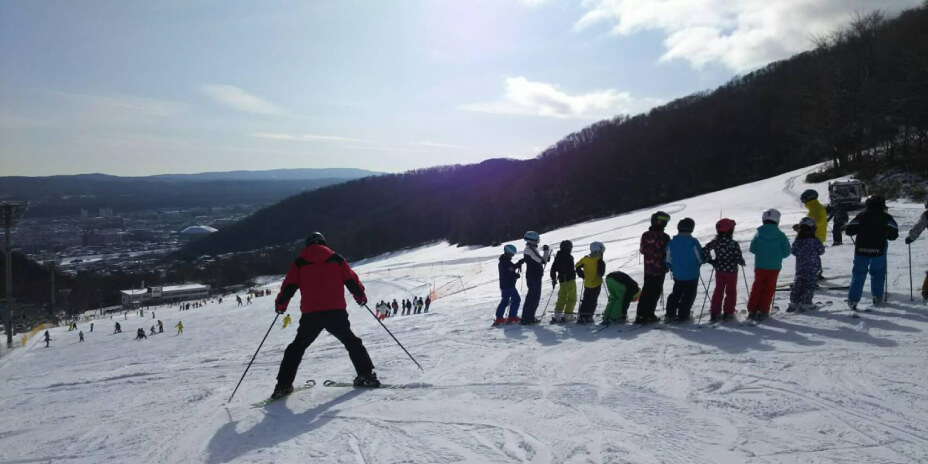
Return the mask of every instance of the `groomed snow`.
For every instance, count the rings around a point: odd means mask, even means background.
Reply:
[[[166,333],[133,342],[135,329],[155,324],[150,314],[117,316],[124,332],[114,336],[110,318],[80,325],[87,342],[65,328],[53,329],[50,349],[37,337],[0,360],[0,463],[300,463],[494,463],[517,462],[550,463],[912,463],[928,461],[927,307],[909,301],[907,250],[901,239],[890,246],[890,304],[854,320],[846,315],[843,291],[820,291],[815,300],[834,305],[802,316],[781,313],[762,327],[725,326],[717,329],[687,325],[665,330],[613,327],[594,335],[588,326],[489,327],[498,298],[496,264],[499,248],[461,248],[442,243],[379,257],[356,266],[372,302],[425,295],[431,284],[440,296],[428,314],[392,318],[385,322],[426,369],[421,373],[364,309],[349,308],[353,327],[369,349],[383,382],[425,384],[423,388],[367,390],[317,387],[258,410],[249,405],[270,395],[282,352],[296,332],[277,323],[231,405],[225,403],[273,318],[273,297],[256,298],[251,306],[237,307],[233,297],[197,310],[156,309]],[[641,281],[637,244],[652,212],[660,208],[673,215],[672,227],[686,215],[697,220],[696,236],[705,244],[714,234],[714,223],[722,214],[738,221],[736,236],[745,250],[764,208],[780,208],[784,232],[804,215],[797,196],[804,188],[805,169],[764,181],[543,234],[543,244],[573,239],[577,259],[593,239],[606,243],[607,270],[622,269]],[[349,380],[354,376],[346,352],[333,337],[324,333],[306,353],[297,380]],[[824,259],[825,274],[847,280],[853,248],[829,247]],[[906,233],[923,209],[917,204],[891,203],[890,210]],[[917,287],[928,264],[928,241],[924,238],[912,246]],[[792,280],[792,258],[779,278],[782,284]],[[551,288],[546,278],[541,304],[544,309]],[[173,325],[183,320],[185,333],[176,337]],[[745,290],[740,284],[738,310],[744,309]],[[786,306],[787,293],[779,292],[777,305]],[[697,316],[704,297],[701,290],[694,309]],[[290,304],[296,320],[299,297]],[[746,253],[750,281],[752,256]]]

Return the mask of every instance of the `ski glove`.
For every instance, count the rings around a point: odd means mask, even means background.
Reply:
[[[557,281],[553,279],[551,280],[552,284],[552,288],[556,288],[557,282]]]
[[[285,304],[279,303],[275,303],[275,312],[278,314],[284,314],[287,310],[287,305]]]
[[[359,306],[363,306],[367,304],[368,301],[366,295],[363,294],[354,296],[355,300]]]
[[[909,245],[909,244],[913,243],[914,240],[910,237],[907,237],[905,240],[905,244]]]

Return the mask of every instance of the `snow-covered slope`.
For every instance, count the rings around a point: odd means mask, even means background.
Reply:
[[[686,325],[667,330],[612,327],[594,335],[589,326],[488,327],[497,301],[496,248],[459,248],[440,243],[356,264],[372,302],[425,295],[432,284],[440,296],[428,314],[391,318],[385,323],[426,368],[421,373],[364,309],[350,308],[353,327],[369,349],[383,381],[394,384],[416,384],[419,388],[368,390],[317,387],[258,410],[248,406],[270,394],[282,352],[296,328],[281,329],[279,320],[232,403],[225,403],[274,316],[271,297],[258,298],[250,307],[235,307],[234,298],[196,310],[157,309],[155,316],[165,322],[166,333],[133,342],[135,328],[152,326],[151,316],[118,316],[125,333],[112,336],[113,320],[97,320],[85,343],[64,328],[52,330],[53,344],[49,349],[38,338],[0,360],[0,463],[27,462],[104,463],[336,462],[355,463],[531,462],[542,463],[619,463],[826,462],[899,463],[928,461],[927,310],[920,302],[909,303],[907,250],[900,239],[890,247],[890,304],[854,320],[846,315],[843,292],[823,291],[815,299],[834,304],[820,311],[799,315],[780,314],[760,327],[725,326],[717,329]],[[746,247],[764,209],[777,206],[783,213],[784,230],[804,215],[797,195],[805,188],[803,171],[638,212],[572,226],[542,235],[544,244],[573,239],[577,258],[593,239],[606,243],[607,267],[642,277],[636,247],[652,211],[662,209],[674,215],[673,223],[686,216],[696,219],[696,236],[705,244],[721,214],[739,222],[736,237]],[[297,378],[350,380],[353,374],[347,355],[335,338],[324,333],[307,352]],[[849,275],[852,246],[828,248],[824,261],[827,276]],[[902,203],[889,205],[903,230],[908,231],[922,207]],[[928,241],[913,245],[916,287],[928,263]],[[791,281],[793,262],[790,258],[779,282]],[[175,337],[172,325],[183,320],[185,333]],[[744,309],[745,290],[739,285],[739,310]],[[701,290],[694,309],[697,315],[704,297]],[[785,306],[786,293],[778,293],[778,304]],[[544,287],[542,309],[551,289]]]

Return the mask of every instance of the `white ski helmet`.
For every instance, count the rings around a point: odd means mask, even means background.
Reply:
[[[762,221],[767,221],[769,220],[779,224],[781,216],[779,211],[775,209],[769,209],[763,213],[762,217]]]
[[[596,241],[595,241],[590,244],[590,249],[591,253],[596,254],[601,254],[605,251],[605,247],[603,243]]]

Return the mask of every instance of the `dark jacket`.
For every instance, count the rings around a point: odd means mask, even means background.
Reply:
[[[726,272],[737,272],[739,267],[745,265],[745,263],[740,245],[736,242],[728,235],[720,235],[704,246],[703,251],[707,258],[711,256],[709,252],[715,250],[715,257],[707,261],[714,266],[717,271]]]
[[[540,253],[537,246],[526,245],[523,255],[524,257],[522,261],[526,264],[526,281],[530,283],[535,282],[540,282],[544,274],[544,268],[550,258],[550,251],[547,249]]]
[[[644,259],[644,273],[647,275],[662,275],[667,273],[668,269],[665,261],[666,257],[666,248],[670,241],[669,235],[664,232],[662,228],[653,226],[641,236],[640,251]]]
[[[559,250],[555,256],[550,273],[552,281],[556,281],[562,283],[566,281],[571,281],[576,280],[577,275],[576,273],[574,259],[571,253],[565,250]]]
[[[878,257],[885,255],[888,245],[888,240],[894,240],[898,238],[898,225],[891,215],[882,211],[867,210],[857,215],[846,227],[845,232],[848,236],[856,237],[855,244],[855,255],[867,257]]]
[[[512,289],[516,287],[516,282],[520,276],[518,269],[522,261],[515,263],[512,262],[512,256],[504,253],[499,258],[498,271],[499,269],[500,289]]]
[[[606,277],[607,280],[613,280],[619,283],[625,287],[625,295],[623,303],[624,307],[628,305],[640,291],[640,287],[638,283],[628,275],[620,271],[615,271],[610,273]]]
[[[791,252],[796,258],[796,275],[813,276],[821,269],[821,260],[820,256],[825,253],[825,247],[817,238],[811,230],[801,230],[792,245]]]
[[[364,288],[358,277],[343,258],[323,244],[313,244],[304,248],[296,259],[290,266],[275,303],[285,308],[297,290],[301,292],[300,310],[302,314],[332,310],[344,310],[346,306],[343,287],[347,288],[356,299],[365,300]]]

